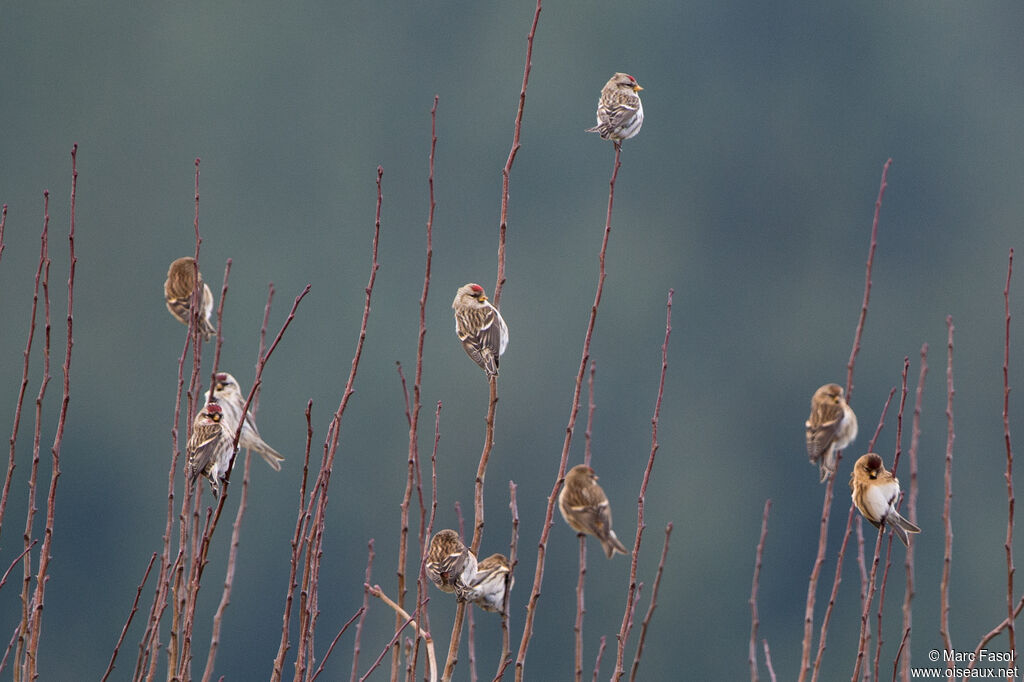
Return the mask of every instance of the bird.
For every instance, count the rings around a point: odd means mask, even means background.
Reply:
[[[459,601],[465,601],[469,595],[471,583],[477,572],[477,558],[463,543],[456,532],[450,529],[444,529],[435,534],[431,541],[428,551],[425,566],[426,575],[443,592],[456,594]]]
[[[598,477],[590,466],[577,465],[568,472],[558,498],[560,512],[569,526],[578,533],[594,535],[601,543],[608,558],[612,558],[616,552],[627,554],[628,550],[619,540],[612,529],[612,517],[609,502],[603,490],[597,483]]]
[[[619,149],[622,141],[634,137],[640,130],[644,117],[642,104],[638,92],[643,90],[634,77],[625,73],[615,73],[602,88],[596,115],[597,125],[585,131],[598,133],[602,139],[614,141],[616,149]]]
[[[511,574],[511,567],[507,558],[502,554],[496,553],[478,562],[477,570],[469,585],[470,589],[467,595],[467,600],[471,601],[484,611],[503,613],[506,593],[511,591],[514,584],[514,578]]]
[[[877,528],[881,529],[883,524],[891,528],[904,545],[909,547],[909,533],[920,533],[921,529],[900,515],[894,507],[900,496],[899,481],[892,473],[886,470],[881,457],[875,453],[867,453],[859,458],[855,464],[850,479],[851,499],[862,515]]]
[[[190,324],[192,295],[196,287],[196,278],[199,277],[200,307],[198,319],[199,331],[207,342],[217,333],[211,322],[213,307],[213,295],[208,285],[204,283],[196,265],[195,259],[191,257],[183,257],[175,260],[170,265],[164,287],[166,307],[175,318],[187,326]]]
[[[214,391],[206,390],[205,397],[207,403],[215,402],[223,408],[223,416],[227,431],[232,438],[237,429],[242,410],[245,405],[245,399],[235,378],[230,373],[220,372],[215,375]],[[239,439],[239,447],[247,448],[260,454],[266,463],[276,471],[280,471],[284,458],[261,438],[251,411],[246,410]]]
[[[498,375],[499,357],[505,352],[509,338],[508,328],[499,311],[489,301],[482,286],[474,283],[467,283],[458,289],[452,304],[454,312],[456,333],[466,352],[490,377]]]
[[[819,465],[820,481],[824,482],[835,473],[837,465],[837,451],[847,447],[856,438],[858,429],[856,416],[844,398],[844,389],[837,384],[831,383],[818,387],[811,400],[811,412],[805,424],[807,453],[812,465]]]
[[[229,433],[224,424],[223,411],[220,405],[209,401],[194,419],[192,433],[188,440],[186,450],[191,483],[201,474],[208,479],[215,498],[219,498],[221,484],[225,479],[230,467],[233,450],[233,433]]]

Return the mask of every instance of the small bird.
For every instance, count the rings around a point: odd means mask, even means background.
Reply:
[[[831,383],[822,386],[816,390],[812,398],[810,415],[805,423],[807,452],[812,465],[818,465],[820,470],[820,481],[824,482],[835,473],[837,465],[837,451],[847,447],[857,436],[858,428],[856,416],[844,398],[844,389],[837,384]]]
[[[614,141],[616,148],[620,147],[621,141],[632,138],[639,132],[644,118],[641,100],[637,93],[643,89],[632,75],[622,73],[615,73],[601,90],[596,117],[597,125],[585,131],[598,133],[602,139]]]
[[[500,313],[488,300],[483,287],[474,283],[468,283],[458,289],[452,304],[455,320],[455,330],[467,354],[490,376],[498,376],[499,356],[505,352],[509,338],[508,328]]]
[[[233,432],[229,432],[225,427],[221,405],[210,401],[197,415],[193,423],[193,429],[186,448],[191,483],[201,474],[209,480],[214,496],[219,497],[221,484],[224,480],[229,468],[233,451]]]
[[[245,403],[245,399],[235,378],[227,373],[216,373],[213,393],[207,390],[205,396],[207,403],[214,402],[223,408],[223,417],[227,432],[233,438]],[[276,471],[280,471],[284,458],[261,438],[257,428],[251,411],[246,411],[239,439],[239,447],[252,450],[261,455],[268,465]]]
[[[598,477],[590,467],[585,465],[577,465],[568,472],[558,498],[561,514],[570,527],[581,534],[591,534],[599,539],[608,558],[612,558],[616,551],[627,555],[628,551],[619,540],[612,529],[612,516],[608,500],[603,490],[597,483]]]
[[[511,574],[511,567],[507,558],[503,554],[497,553],[482,560],[478,563],[477,571],[470,584],[470,588],[467,599],[485,611],[503,613],[506,592],[510,592],[514,584],[514,578]]]
[[[443,592],[454,593],[461,602],[468,599],[471,583],[476,575],[478,566],[476,556],[463,544],[455,530],[445,529],[435,534],[429,546],[425,568],[426,575]]]
[[[908,533],[920,533],[921,529],[900,515],[894,507],[900,496],[899,480],[886,470],[881,457],[875,453],[867,453],[859,458],[855,464],[850,479],[851,497],[853,502],[864,517],[876,527],[880,529],[883,524],[890,527],[905,546],[909,546]]]
[[[199,276],[200,308],[198,320],[200,334],[208,341],[217,333],[210,320],[213,309],[213,295],[208,285],[203,282],[196,266],[195,258],[190,257],[177,258],[171,263],[164,286],[164,290],[167,309],[178,320],[187,326],[190,324],[192,295],[196,285],[196,277]]]

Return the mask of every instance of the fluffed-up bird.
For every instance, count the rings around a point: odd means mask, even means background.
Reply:
[[[471,583],[476,574],[478,566],[476,556],[463,544],[455,530],[445,529],[435,534],[429,546],[425,568],[426,576],[443,592],[454,593],[460,601],[468,599]]]
[[[642,104],[638,92],[643,89],[632,75],[622,73],[615,73],[602,89],[597,108],[596,119],[597,125],[585,131],[598,133],[602,139],[612,140],[617,148],[621,146],[621,141],[634,137],[639,131],[642,125],[644,116]]]
[[[242,394],[239,384],[231,374],[224,372],[216,373],[212,396],[208,389],[205,395],[206,402],[215,401],[223,410],[223,418],[228,434],[233,438],[244,408],[246,397]],[[280,471],[284,458],[263,440],[258,431],[252,412],[246,410],[239,439],[239,447],[249,449],[260,454],[266,463],[276,471]]]
[[[805,431],[807,451],[810,462],[819,467],[821,483],[825,481],[835,473],[837,465],[837,451],[845,448],[856,438],[858,429],[856,416],[844,398],[844,389],[837,384],[831,383],[818,387],[811,400],[811,412],[805,424]]]
[[[489,376],[498,376],[499,356],[504,353],[508,344],[509,335],[507,326],[498,310],[489,301],[482,286],[474,283],[468,283],[459,288],[452,303],[454,312],[456,333],[466,352]]]
[[[197,275],[199,279],[200,298],[198,319],[199,331],[207,342],[217,333],[211,322],[213,307],[213,296],[209,287],[202,279],[193,257],[176,258],[171,264],[164,285],[165,298],[167,309],[178,320],[187,326],[190,324],[191,312],[191,303]]]
[[[612,514],[606,494],[597,482],[598,477],[590,466],[577,465],[568,472],[558,498],[560,512],[570,527],[579,533],[594,535],[601,543],[608,558],[612,558],[615,552],[627,554],[628,550],[618,539],[612,528]]]
[[[229,471],[233,449],[233,432],[229,432],[225,427],[222,408],[218,403],[210,402],[195,416],[192,432],[186,447],[190,482],[194,482],[199,475],[206,477],[216,498],[220,496],[220,487]]]
[[[881,528],[883,524],[891,528],[905,546],[909,546],[909,533],[920,533],[921,529],[900,515],[895,507],[900,495],[899,481],[892,473],[886,470],[881,457],[875,453],[867,453],[857,460],[850,478],[851,497],[853,502],[862,515],[877,528]]]
[[[470,589],[466,598],[485,611],[503,613],[506,592],[510,592],[514,584],[514,578],[511,574],[511,567],[507,558],[502,554],[496,553],[478,562],[476,573],[470,584]]]

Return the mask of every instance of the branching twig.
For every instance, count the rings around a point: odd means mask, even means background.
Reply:
[[[134,616],[138,609],[138,603],[143,589],[158,554],[154,552],[150,560],[141,582],[138,587],[136,593],[130,612],[115,646],[108,666],[100,682],[105,682],[113,671],[120,646],[123,642]],[[0,580],[0,585],[2,585],[3,580]]]
[[[361,637],[366,613],[368,609],[369,601],[369,590],[364,589],[364,598],[357,625],[353,648],[353,655],[350,680],[353,682],[357,681],[358,661],[361,649]],[[371,538],[368,543],[368,555],[364,585],[369,584],[371,577],[373,560],[375,555],[374,550],[374,542]]]
[[[558,493],[564,479],[572,437],[580,403],[581,390],[590,354],[590,347],[598,309],[602,295],[605,276],[605,258],[611,227],[611,220],[615,183],[620,165],[620,151],[617,147],[611,179],[606,222],[602,244],[599,254],[599,274],[594,303],[591,309],[583,346],[581,359],[576,379],[572,402],[556,480],[548,500],[544,523],[538,545],[538,552],[533,585],[528,602],[524,628],[516,661],[516,682],[522,682],[526,654],[533,631],[533,625],[542,582],[549,534],[553,523],[553,515]]]
[[[669,542],[673,527],[673,523],[668,523],[665,530],[665,538],[662,551],[657,570],[649,606],[642,623],[637,649],[631,669],[630,682],[635,682],[640,662],[644,649],[646,636],[650,622],[657,605],[657,598],[669,546]],[[770,499],[766,504],[766,514]],[[757,562],[760,564],[760,555]],[[763,534],[761,546],[763,547]]]
[[[618,637],[615,671],[613,679],[617,682],[624,675],[624,648],[631,631],[637,590],[637,573],[639,553],[646,524],[645,519],[645,507],[646,493],[659,445],[658,438],[658,426],[668,364],[667,359],[668,345],[671,333],[672,306],[674,290],[669,289],[666,305],[666,319],[664,340],[661,351],[661,370],[658,391],[651,423],[652,429],[650,455],[645,469],[638,499],[637,526],[635,539],[631,555],[630,577],[626,605]]]
[[[910,447],[908,451],[910,474],[910,480],[906,518],[913,523],[917,523],[918,465],[918,449],[920,434],[920,420],[924,386],[927,373],[927,357],[928,347],[925,343],[920,350],[921,363],[915,395],[915,405],[912,424]],[[906,550],[904,564],[906,585],[902,611],[903,615],[904,645],[909,646],[912,621],[911,603],[915,592],[914,571],[914,560],[916,543],[911,543]],[[910,658],[909,654],[901,659],[902,675],[905,680],[910,678]]]
[[[955,438],[953,411],[953,399],[955,394],[953,380],[953,347],[954,328],[952,316],[947,316],[947,403],[946,407],[947,431],[944,482],[945,497],[942,516],[945,533],[943,567],[940,588],[940,635],[947,651],[953,651],[949,628],[949,580],[950,574],[953,536],[950,512],[952,495],[952,469],[953,445]],[[952,660],[948,666],[953,667]]]
[[[1007,572],[1007,584],[1006,603],[1008,623],[1007,629],[1009,644],[1008,650],[1016,653],[1013,611],[1014,599],[1014,577],[1015,571],[1013,555],[1014,522],[1015,500],[1013,481],[1013,454],[1009,422],[1009,397],[1010,393],[1009,376],[1009,358],[1011,334],[1010,287],[1014,252],[1012,247],[1009,252],[1009,259],[1006,283],[1004,292],[1005,329],[1003,375],[1003,408],[1002,415],[1006,453],[1006,468],[1005,479],[1007,487],[1008,512],[1007,529],[1005,545]]]
[[[414,625],[419,637],[425,642],[427,654],[429,671],[429,678],[430,682],[436,682],[437,678],[437,670],[436,657],[434,651],[433,639],[428,631],[420,627],[416,627],[411,617],[403,610],[382,591],[378,585],[371,586],[367,585],[365,587],[371,595],[379,598],[399,614],[407,625]],[[401,629],[395,633],[396,638],[400,635]]]

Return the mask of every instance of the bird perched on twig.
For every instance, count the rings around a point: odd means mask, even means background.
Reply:
[[[227,372],[216,373],[213,392],[207,390],[205,395],[206,403],[215,402],[223,409],[223,420],[229,435],[233,438],[245,405],[245,399],[235,378]],[[239,439],[239,447],[250,449],[260,454],[266,463],[276,471],[280,471],[284,458],[261,438],[251,411],[246,411]]]
[[[207,342],[217,333],[211,322],[213,306],[213,295],[208,285],[203,282],[193,257],[176,258],[171,264],[164,285],[165,298],[167,309],[178,320],[187,326],[190,324],[192,295],[196,286],[196,277],[199,278],[200,299],[198,320],[199,332]]]
[[[510,575],[511,569],[509,561],[503,554],[496,553],[478,562],[476,573],[470,584],[467,599],[485,611],[503,613],[506,591],[510,592],[514,584],[514,577]]]
[[[477,558],[463,543],[454,530],[446,529],[436,533],[432,539],[428,550],[425,571],[428,578],[443,592],[454,593],[461,602],[467,600],[471,583],[477,572]]]
[[[900,515],[894,507],[900,496],[899,481],[892,473],[886,470],[881,457],[875,453],[867,453],[858,459],[851,474],[850,483],[852,501],[864,517],[878,529],[884,524],[891,528],[904,545],[909,547],[909,533],[920,533],[921,529]]]
[[[489,376],[498,376],[499,357],[504,353],[508,344],[509,335],[507,326],[499,312],[489,301],[482,286],[469,282],[458,289],[452,304],[454,312],[456,333],[466,352]]]
[[[186,450],[190,474],[189,479],[193,483],[200,474],[207,478],[215,497],[219,497],[221,484],[225,479],[230,467],[233,450],[233,432],[229,432],[225,426],[221,405],[210,401],[194,418],[192,433],[187,444]]]
[[[602,139],[613,141],[618,150],[622,141],[634,137],[640,130],[644,117],[642,104],[638,92],[643,89],[632,75],[621,73],[615,73],[602,89],[598,104],[596,119],[597,125],[585,131],[598,133]]]
[[[615,552],[627,554],[628,550],[619,540],[612,529],[612,515],[606,494],[597,483],[598,478],[593,469],[585,465],[577,465],[568,472],[558,498],[560,512],[569,526],[578,533],[594,535],[601,543],[608,558],[612,558]]]
[[[844,398],[844,389],[837,384],[831,383],[822,386],[816,390],[811,401],[811,412],[805,424],[807,452],[811,463],[819,466],[821,483],[825,481],[835,473],[837,465],[837,451],[847,447],[856,438],[858,429],[856,416]]]

